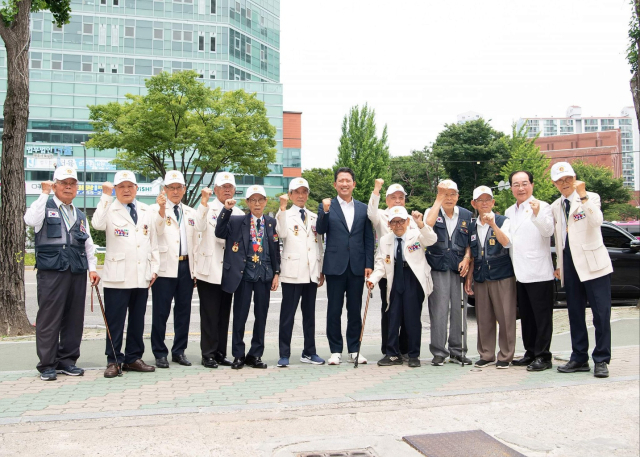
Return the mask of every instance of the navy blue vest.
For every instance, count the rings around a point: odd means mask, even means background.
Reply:
[[[36,269],[43,270],[65,271],[70,268],[72,273],[85,273],[88,269],[88,262],[85,250],[85,242],[89,237],[86,217],[82,211],[74,207],[76,214],[76,220],[73,226],[68,231],[63,219],[62,209],[58,208],[54,200],[50,198],[47,202],[45,209],[45,218],[41,230],[35,234]]]
[[[466,247],[469,245],[469,228],[471,224],[472,213],[466,209],[458,207],[459,214],[457,224],[451,237],[449,237],[444,213],[441,208],[439,216],[433,228],[438,238],[436,243],[427,247],[426,256],[428,263],[433,270],[438,271],[451,271],[458,272],[458,265],[463,259]]]
[[[267,229],[265,226],[262,246],[263,248],[263,252],[256,252],[259,258],[258,262],[252,261],[253,254],[249,255],[247,258],[242,280],[252,282],[262,281],[264,282],[273,280],[273,270],[271,264],[270,251],[268,239]],[[254,250],[250,242],[250,251]],[[263,218],[261,223],[264,225],[265,221]]]
[[[477,221],[473,221],[470,230],[470,240],[471,252],[474,258],[474,281],[480,283],[487,281],[495,281],[515,276],[511,261],[508,248],[504,248],[497,239],[491,227],[488,230],[485,241],[484,246],[480,244],[478,237],[477,226]],[[501,215],[495,215],[496,225],[501,228],[507,218]]]

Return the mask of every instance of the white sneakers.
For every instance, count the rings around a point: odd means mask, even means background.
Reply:
[[[339,365],[341,362],[341,354],[339,353],[332,353],[331,356],[328,361],[328,365]]]
[[[356,357],[357,355],[358,357],[358,364],[367,364],[367,359],[361,354],[358,355],[358,353],[350,353],[348,362],[349,361],[351,363],[355,363]]]

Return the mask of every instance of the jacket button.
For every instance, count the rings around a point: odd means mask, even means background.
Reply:
[[[241,270],[241,275],[243,272],[243,270]]]

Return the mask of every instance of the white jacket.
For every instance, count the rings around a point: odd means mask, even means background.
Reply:
[[[174,278],[178,278],[178,268],[180,252],[180,228],[173,209],[175,204],[167,199],[165,207],[165,218],[162,218],[159,213],[159,204],[154,204],[150,206],[155,213],[156,229],[163,229],[163,234],[158,236],[159,266],[159,271],[158,276],[163,277]],[[186,205],[181,205],[183,211],[182,220],[182,224],[185,224],[187,243],[187,253],[191,277],[193,277],[194,267],[194,249],[196,241],[195,221],[196,219],[196,210]]]
[[[604,276],[613,272],[611,260],[602,239],[601,228],[603,217],[600,207],[600,196],[595,193],[587,192],[589,199],[582,203],[575,191],[571,199],[571,203],[567,229],[573,263],[580,279],[582,282]],[[564,240],[562,228],[565,217],[563,202],[564,196],[559,198],[551,204],[555,225],[555,241],[557,257],[557,266],[560,270],[562,285],[564,286],[563,258]]]
[[[92,219],[92,226],[97,230],[106,230],[106,249],[104,267],[102,277],[104,287],[121,289],[148,288],[153,274],[159,273],[158,231],[155,221],[155,212],[146,204],[136,201],[137,224],[134,224],[127,208],[116,199],[111,196],[103,194]]]
[[[409,228],[405,235],[405,241],[403,251],[405,260],[420,283],[425,295],[425,299],[430,295],[433,290],[433,285],[431,275],[431,270],[425,255],[425,248],[433,244],[437,241],[437,236],[431,227],[426,224],[422,229],[415,229]],[[387,300],[389,301],[393,282],[395,259],[395,243],[396,235],[392,232],[381,238],[378,250],[376,254],[374,270],[367,281],[375,284],[382,278],[387,277]]]
[[[298,207],[283,212],[279,210],[276,216],[276,230],[283,243],[283,251],[281,257],[281,270],[280,279],[282,283],[303,284],[311,282],[318,283],[322,271],[323,253],[322,237],[316,231],[317,215],[307,209],[307,224],[303,223]]]

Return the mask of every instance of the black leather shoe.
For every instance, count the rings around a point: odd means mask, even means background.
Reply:
[[[170,366],[168,361],[166,357],[159,357],[161,358],[156,358],[156,367],[159,368],[169,368]]]
[[[609,377],[609,372],[608,367],[606,362],[597,362],[596,364],[595,362],[594,372],[594,376],[598,378],[605,378]]]
[[[231,367],[233,369],[241,369],[244,367],[245,363],[245,357],[235,357]]]
[[[540,357],[537,357],[531,364],[527,366],[527,371],[542,371],[553,368],[552,367],[552,363],[551,361],[547,361]]]
[[[260,357],[257,357],[247,356],[245,360],[245,364],[253,368],[263,369],[267,369],[267,364],[263,362],[262,361]]]
[[[515,360],[512,361],[512,365],[515,366],[527,366],[531,365],[534,361],[535,360],[531,357],[526,356],[519,359]]]
[[[216,362],[215,358],[211,357],[203,357],[201,362],[204,367],[209,368],[217,368],[218,366],[217,362]]]
[[[172,361],[184,366],[191,366],[192,364],[183,353],[180,355],[173,355],[172,357]]]
[[[217,352],[219,353],[216,353],[215,359],[218,365],[225,366],[232,366],[233,363],[225,357],[223,353]]]
[[[563,365],[557,367],[557,371],[563,373],[586,372],[590,371],[589,361],[582,363],[573,361],[569,361],[567,364]]]

